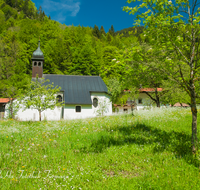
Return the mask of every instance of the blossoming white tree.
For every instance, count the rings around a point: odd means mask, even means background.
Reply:
[[[109,107],[110,103],[107,99],[101,98],[103,99],[99,98],[98,101],[98,107],[96,111],[96,114],[99,116],[103,116],[109,111]]]
[[[49,82],[48,80],[40,79],[38,77],[34,80],[36,81],[31,81],[31,83],[27,89],[25,95],[21,97],[21,101],[20,101],[23,105],[24,106],[24,110],[29,108],[38,110],[39,114],[39,119],[41,122],[41,112],[47,109],[53,109],[57,106],[61,106],[62,104],[62,103],[57,101],[56,98],[57,93],[60,91],[60,88],[56,87],[53,86],[53,84],[49,84],[45,85],[45,83]]]

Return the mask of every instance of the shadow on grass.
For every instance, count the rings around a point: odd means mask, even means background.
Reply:
[[[153,152],[156,153],[162,152],[166,150],[175,153],[177,158],[183,158],[189,163],[191,163],[197,167],[200,166],[198,159],[192,154],[191,149],[191,136],[182,132],[176,132],[174,131],[168,132],[158,129],[153,128],[153,127],[142,124],[138,124],[133,126],[119,126],[109,130],[107,133],[101,135],[99,134],[96,139],[93,139],[89,147],[84,147],[81,152],[93,152],[100,153],[105,149],[111,146],[120,146],[128,144],[134,144],[146,146],[150,145],[153,149]]]

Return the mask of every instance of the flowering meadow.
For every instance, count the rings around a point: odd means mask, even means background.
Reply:
[[[130,189],[175,189],[180,190],[189,189],[200,189],[200,153],[195,155],[191,154],[191,114],[190,109],[177,109],[162,109],[135,111],[131,114],[118,115],[107,117],[100,117],[82,120],[59,121],[26,122],[10,120],[0,121],[0,189],[4,190],[25,189],[31,190],[34,189],[41,190],[50,189],[93,189],[97,190],[106,189],[119,189],[123,190]]]

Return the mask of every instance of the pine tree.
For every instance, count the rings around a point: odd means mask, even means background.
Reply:
[[[39,20],[41,21],[43,19],[43,15],[42,8],[40,5],[39,10]]]
[[[109,30],[109,32],[113,37],[115,35],[115,31],[113,26],[113,24]]]
[[[111,32],[108,32],[106,37],[108,42],[111,42],[112,41],[112,37],[110,33]]]
[[[95,25],[93,31],[92,32],[93,36],[97,37],[98,38],[102,37],[101,36],[101,33],[98,27],[98,26]]]
[[[24,4],[23,9],[24,14],[28,17],[30,16],[29,5],[29,0],[25,0]]]
[[[44,20],[45,14],[45,12],[43,10],[42,16],[42,20]]]
[[[101,35],[106,35],[105,31],[103,26],[102,25],[100,29]]]

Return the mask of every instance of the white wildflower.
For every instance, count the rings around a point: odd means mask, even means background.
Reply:
[[[45,158],[48,156],[44,155],[44,159]]]

